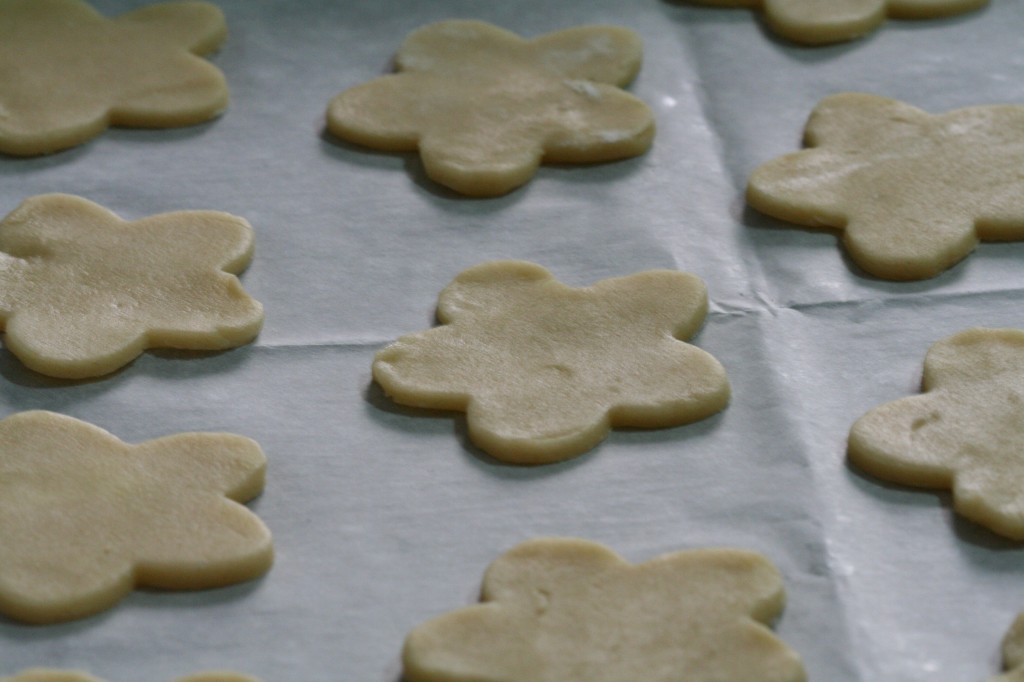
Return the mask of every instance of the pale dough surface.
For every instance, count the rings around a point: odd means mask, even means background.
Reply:
[[[633,566],[602,545],[575,539],[541,539],[523,543],[498,558],[485,573],[480,604],[443,615],[415,628],[406,639],[403,655],[404,677],[410,682],[560,682],[571,681],[717,682],[723,680],[758,680],[762,682],[801,682],[806,678],[800,659],[765,626],[781,614],[785,600],[782,579],[772,563],[757,553],[732,549],[703,549],[670,553]]]
[[[53,623],[85,617],[111,607],[136,586],[187,591],[222,586],[255,578],[269,570],[273,555],[270,532],[244,505],[263,490],[266,460],[259,446],[251,439],[229,434],[182,433],[132,445],[91,424],[52,412],[28,411],[0,420],[0,583],[0,614],[29,623]]]
[[[664,427],[696,421],[724,409],[731,393],[724,369],[713,356],[683,341],[698,332],[707,311],[705,284],[694,275],[672,271],[649,271],[601,281],[587,288],[571,288],[559,282],[543,266],[521,261],[492,261],[462,272],[440,295],[436,314],[442,326],[402,337],[376,354],[372,375],[394,401],[404,405],[466,412],[470,440],[497,459],[520,464],[548,463],[574,457],[597,445],[613,426]]]
[[[0,678],[0,682],[102,682],[104,681],[85,673],[76,671],[45,668],[34,668],[22,671],[11,677]],[[260,682],[257,678],[235,673],[215,671],[194,674],[176,680],[175,682]]]
[[[199,57],[216,49],[226,37],[225,17],[216,6],[203,2],[168,2],[152,4],[112,19],[104,18],[82,0],[0,0],[0,152],[22,156],[50,153],[81,144],[112,125],[138,127],[174,127],[198,123],[216,116],[228,105],[228,90],[223,76],[216,67]]]
[[[959,14],[978,9],[987,4],[988,0],[690,0],[698,4],[735,7],[749,7],[763,10],[766,22],[773,32],[791,41],[807,45],[824,45],[856,39],[878,28],[887,16],[898,19],[929,19]]]
[[[251,262],[254,231],[244,219],[216,211],[184,211],[162,214],[128,222],[84,198],[54,194],[28,198],[0,223],[0,329],[5,329],[5,346],[27,366],[43,374],[64,378],[84,378],[107,374],[130,362],[147,348],[218,350],[239,346],[255,338],[263,323],[263,307],[243,290],[236,276]]]
[[[981,240],[1002,241],[1024,238],[1024,123],[1024,105],[975,106],[935,116],[899,101],[868,94],[844,93],[824,98],[813,111],[805,128],[805,149],[767,162],[752,172],[747,189],[747,203],[768,215],[807,227],[841,229],[843,242],[851,258],[866,272],[888,280],[914,280],[932,277],[964,259]]]
[[[966,330],[933,345],[926,355],[922,384],[923,394],[887,403],[871,410],[854,424],[849,434],[849,455],[852,462],[874,476],[905,485],[952,489],[954,506],[960,514],[1006,537],[1024,541],[1024,331],[1009,329],[974,329]]]
[[[635,156],[649,149],[654,133],[653,115],[645,103],[620,89],[634,79],[642,60],[642,44],[636,33],[621,27],[583,26],[552,33],[527,41],[512,33],[482,21],[452,20],[428,25],[410,34],[395,55],[396,72],[343,92],[329,103],[327,121],[330,132],[346,140],[386,151],[419,151],[428,177],[466,196],[492,196],[507,193],[531,179],[540,163],[591,163]]]

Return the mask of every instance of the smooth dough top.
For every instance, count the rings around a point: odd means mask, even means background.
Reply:
[[[763,10],[767,24],[773,32],[791,41],[807,45],[824,45],[856,39],[872,31],[882,24],[887,16],[898,19],[931,19],[963,13],[978,9],[987,4],[988,0],[690,0],[699,4],[721,6],[759,8]]]
[[[477,266],[460,274],[440,295],[437,314],[442,326],[401,338],[375,355],[373,377],[393,400],[404,405],[466,412],[470,440],[497,459],[520,464],[540,464],[571,458],[595,446],[612,426],[665,427],[702,419],[723,409],[729,400],[729,386],[723,367],[709,354],[681,340],[696,334],[706,314],[707,300],[704,283],[694,275],[672,271],[650,271],[602,281],[587,288],[571,288],[559,282],[542,266],[520,261],[496,261]]]
[[[486,571],[480,604],[443,615],[415,628],[406,639],[403,655],[404,678],[412,682],[561,682],[580,680],[591,682],[718,682],[724,680],[757,680],[761,682],[802,682],[806,677],[799,657],[765,627],[781,613],[785,601],[782,580],[772,563],[756,553],[731,549],[707,549],[676,552],[633,566],[602,545],[574,539],[540,539],[521,544],[497,559]]]
[[[109,608],[136,586],[170,589],[202,589],[236,583],[260,576],[269,569],[273,556],[270,533],[260,520],[241,503],[256,497],[263,489],[266,459],[256,442],[231,434],[183,433],[131,445],[90,424],[52,412],[28,411],[0,420],[0,572],[0,614],[29,623],[54,623],[84,617]]]
[[[921,395],[905,398],[875,407],[853,425],[849,437],[849,456],[853,463],[876,477],[906,485],[952,489],[955,509],[964,516],[1011,539],[1024,540],[1024,331],[1009,329],[976,329],[967,330],[934,344],[926,355]]]
[[[243,290],[236,276],[250,263],[253,250],[252,228],[241,218],[215,211],[186,211],[166,213],[127,223],[95,203],[70,195],[41,195],[26,200],[0,223],[0,328],[6,328],[5,344],[28,368],[60,378],[86,378],[110,373],[131,361],[148,347],[219,351],[252,341],[262,326],[263,307]]]
[[[764,163],[751,174],[747,190],[747,203],[768,215],[803,226],[842,229],[844,244],[854,262],[870,274],[889,280],[916,280],[935,276],[967,256],[980,239],[994,241],[1024,239],[1024,105],[976,106],[934,116],[899,101],[867,94],[845,93],[824,98],[814,109],[805,128],[805,149]]]
[[[530,180],[540,162],[575,163],[607,161],[642,154],[650,145],[654,132],[653,114],[644,103],[620,89],[633,79],[641,65],[642,49],[639,37],[629,29],[605,26],[585,26],[554,32],[529,41],[485,22],[452,19],[425,26],[410,34],[398,51],[395,62],[398,72],[347,90],[330,101],[327,114],[328,129],[338,137],[370,147],[390,151],[419,151],[428,177],[466,196],[493,196],[506,193]]]

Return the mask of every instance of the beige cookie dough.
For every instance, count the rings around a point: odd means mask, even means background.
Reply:
[[[1024,682],[1024,614],[1020,614],[1013,623],[1004,638],[1002,648],[1005,673],[991,679],[990,682]]]
[[[200,56],[214,51],[226,37],[225,17],[217,7],[204,2],[163,2],[149,5],[112,19],[104,18],[82,0],[0,0],[0,153],[24,156],[50,153],[78,145],[98,135],[109,126],[164,128],[195,124],[216,117],[228,104],[228,91],[222,73]]]
[[[878,28],[887,16],[896,19],[932,19],[964,13],[984,7],[989,0],[689,0],[697,4],[732,7],[747,7],[762,10],[768,27],[776,34],[794,42],[812,46],[829,44],[856,39]]]
[[[397,72],[347,90],[331,100],[327,112],[328,131],[342,139],[384,151],[419,151],[427,176],[459,193],[474,196],[494,196],[506,193],[530,180],[540,163],[592,163],[640,155],[650,147],[654,132],[653,114],[643,102],[621,90],[639,71],[643,51],[639,37],[629,29],[606,26],[583,26],[551,33],[529,40],[481,21],[450,20],[424,26],[409,35],[394,58]]]
[[[905,398],[876,407],[854,423],[849,436],[849,456],[854,465],[879,478],[910,486],[952,489],[954,508],[962,515],[1014,540],[1024,540],[1024,331],[1009,329],[973,329],[966,330],[932,345],[925,359],[921,395]]]
[[[79,671],[64,670],[45,668],[34,668],[25,670],[11,677],[0,678],[0,682],[104,682],[100,679]],[[256,678],[236,673],[213,671],[190,675],[175,681],[177,682],[261,682]]]
[[[130,445],[96,426],[53,412],[28,411],[0,420],[0,613],[19,621],[44,624],[81,618],[108,609],[135,587],[193,590],[223,586],[255,578],[269,570],[273,556],[270,532],[243,503],[261,494],[267,461],[256,442],[231,434],[184,433]]]
[[[729,386],[723,367],[709,354],[681,340],[693,337],[703,322],[707,307],[706,287],[697,276],[673,271],[650,271],[602,281],[587,288],[571,288],[559,282],[543,267],[523,261],[494,261],[461,272],[440,294],[437,315],[442,326],[401,338],[376,354],[372,377],[396,403],[417,407],[466,412],[470,441],[496,458],[515,464],[549,463],[574,457],[596,446],[613,426],[653,428],[677,425],[705,418],[723,409],[729,400]]]
[[[127,222],[96,204],[79,197],[55,194],[30,197],[0,223],[0,328],[5,331],[4,345],[29,368],[50,376],[73,379],[104,375],[124,366],[149,347],[218,351],[251,342],[263,324],[262,306],[246,294],[235,275],[245,269],[253,255],[253,231],[244,219],[215,211],[185,211],[162,214]]]
[[[761,682],[800,682],[806,679],[799,657],[766,628],[784,609],[784,589],[778,570],[760,554],[732,549],[701,549],[667,554],[633,566],[602,545],[576,539],[543,539],[522,543],[496,560],[486,571],[480,604],[443,615],[415,628],[406,639],[403,654],[404,675],[407,682],[460,682],[466,680],[499,680],[511,682],[565,682],[572,679],[593,682],[719,682],[725,680],[757,680]]]
[[[748,181],[747,202],[754,208],[776,218],[807,227],[841,230],[844,245],[854,262],[869,274],[889,280],[916,280],[935,276],[967,256],[980,240],[999,241],[1024,239],[1024,105],[976,106],[934,116],[899,101],[867,94],[847,93],[827,97],[813,110],[805,130],[805,150],[771,160],[755,170]]]

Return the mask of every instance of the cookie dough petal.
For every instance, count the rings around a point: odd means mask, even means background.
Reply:
[[[565,84],[569,88],[589,93],[582,101],[578,98],[550,122],[552,128],[543,141],[545,161],[559,163],[589,163],[615,160],[640,155],[650,147],[655,133],[653,114],[643,101],[611,86],[580,81],[572,81]]]
[[[160,255],[148,257],[156,264],[163,262],[173,262],[184,270],[220,270],[233,274],[241,274],[251,262],[254,251],[254,241],[253,230],[247,221],[237,216],[216,211],[177,211],[153,216],[132,222],[128,228],[133,231],[140,261],[147,257],[145,251],[159,251]]]
[[[532,47],[537,51],[539,61],[548,68],[567,78],[586,80],[626,87],[634,78],[641,68],[643,47],[640,37],[630,29],[614,26],[581,26],[547,34],[532,41]]]
[[[204,490],[222,495],[240,503],[247,502],[260,494],[265,484],[266,458],[258,444],[251,439],[238,435],[223,433],[182,433],[145,442],[134,447],[135,456],[147,459],[147,465],[176,486],[193,490]]]
[[[1017,616],[1004,637],[1002,644],[1002,652],[1003,662],[1005,669],[1010,670],[1016,668],[1024,668],[1024,613]]]
[[[133,26],[132,30],[147,30],[153,33],[153,39],[179,45],[183,48],[197,55],[207,54],[217,49],[227,37],[227,26],[223,12],[216,6],[207,2],[180,0],[173,2],[162,2],[149,5],[121,15],[114,20],[120,24],[141,24],[141,26]]]
[[[17,310],[7,321],[4,343],[8,349],[28,367],[41,373],[58,378],[77,379],[98,376],[109,373],[129,363],[145,350],[146,344],[141,328],[120,323],[112,327],[90,317],[51,307],[36,307]]]
[[[886,14],[886,0],[832,0],[826,3],[815,0],[765,0],[765,11],[767,22],[776,33],[795,42],[811,45],[834,43],[853,39],[869,32],[884,21]]]
[[[498,64],[507,56],[518,58],[526,45],[526,41],[516,34],[483,21],[473,20],[446,20],[424,26],[410,33],[400,46],[395,58],[396,68],[401,71],[417,72],[458,73],[463,67],[474,68],[481,59]]]
[[[526,183],[534,176],[544,154],[539,140],[526,131],[507,131],[496,136],[496,131],[486,127],[427,133],[420,142],[420,152],[426,174],[434,181],[467,196],[489,197],[503,195]]]
[[[591,449],[607,436],[610,429],[609,406],[596,403],[605,396],[589,399],[583,395],[559,395],[557,386],[538,385],[534,377],[528,377],[524,387],[502,386],[502,395],[472,395],[466,410],[469,437],[473,444],[497,459],[514,464],[539,464],[557,462],[577,456]],[[557,369],[552,369],[551,374],[559,384],[561,378]]]
[[[532,262],[509,260],[487,262],[464,270],[440,293],[437,314],[440,322],[447,324],[463,316],[478,315],[493,315],[503,308],[511,308],[519,301],[535,294],[538,284],[564,289],[547,269]]]
[[[689,273],[666,270],[652,270],[622,277],[612,278],[597,282],[588,290],[603,301],[617,317],[625,321],[625,325],[633,329],[641,327],[659,335],[670,335],[682,340],[688,339],[698,331],[706,316],[708,302],[706,286],[700,278]]]
[[[376,354],[372,367],[373,378],[395,402],[408,406],[447,410],[464,410],[469,400],[469,391],[482,380],[479,375],[489,376],[491,369],[479,364],[459,337],[445,326],[420,333],[403,336]]]
[[[42,112],[35,108],[10,108],[0,100],[0,107],[10,112],[0,123],[0,153],[16,156],[32,156],[52,153],[82,144],[103,132],[109,125],[108,108],[99,102],[70,102],[58,113]]]
[[[892,280],[914,280],[927,278],[937,275],[966,257],[977,245],[978,239],[971,219],[952,208],[948,211],[928,211],[924,219],[913,215],[914,205],[907,211],[890,212],[896,209],[881,202],[877,205],[866,205],[856,208],[858,212],[851,216],[844,233],[844,244],[852,259],[865,271],[879,277]]]
[[[157,127],[162,128],[192,125],[207,121],[222,113],[228,104],[228,90],[223,74],[208,62],[187,52],[161,62],[129,82],[122,84],[120,95],[110,108],[109,119],[111,124],[129,127]]]
[[[814,108],[805,127],[804,142],[809,147],[826,146],[843,151],[862,152],[866,149],[876,149],[887,152],[894,140],[918,137],[921,132],[921,126],[932,118],[929,114],[906,103],[893,99],[866,93],[839,93],[825,98]]]
[[[327,109],[327,126],[330,133],[345,140],[383,151],[414,151],[418,146],[422,129],[426,127],[434,97],[434,84],[417,74],[396,74],[382,77],[346,90],[332,99]]]
[[[646,352],[639,356],[635,365],[620,383],[611,384],[612,393],[607,398],[613,406],[610,411],[610,421],[613,426],[651,428],[674,426],[703,419],[725,409],[730,397],[730,387],[723,367],[714,357],[699,348],[679,342],[672,342],[656,352]]]
[[[135,537],[133,548],[136,553],[135,575],[137,585],[173,589],[202,589],[227,585],[252,579],[265,573],[274,561],[270,532],[258,517],[244,506],[216,495],[199,495],[183,490],[175,508],[168,508],[169,513],[158,515],[152,514],[144,530]]]
[[[848,455],[853,463],[869,473],[882,479],[906,485],[933,488],[948,488],[952,481],[958,460],[958,448],[959,428],[945,416],[948,405],[934,394],[925,394],[901,399],[876,407],[855,422],[850,431],[848,443]]]
[[[900,19],[925,19],[956,15],[978,9],[988,4],[988,0],[888,0],[888,13],[890,17]]]
[[[847,222],[842,196],[844,180],[857,168],[846,159],[825,150],[806,150],[785,155],[762,164],[751,174],[746,191],[746,201],[756,210],[778,219],[813,228],[842,228]]]
[[[1024,471],[983,460],[970,463],[956,472],[952,488],[953,492],[954,507],[961,515],[1006,537],[1016,540],[1024,540],[1024,475]]]
[[[993,388],[992,384],[986,387],[986,382],[997,382],[1003,377],[1010,386],[1015,385],[1024,365],[1024,331],[1016,329],[971,328],[936,342],[929,349],[925,359],[922,385],[924,390],[973,385],[978,387],[969,390],[990,393]],[[984,404],[984,400],[974,401]]]

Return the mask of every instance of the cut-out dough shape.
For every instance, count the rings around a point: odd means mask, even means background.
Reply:
[[[1013,623],[1004,638],[1002,648],[1004,668],[1006,672],[990,680],[990,682],[1024,682],[1024,614],[1020,614]]]
[[[463,271],[440,295],[436,314],[442,326],[400,338],[376,354],[372,376],[395,402],[409,406],[466,412],[471,442],[498,459],[517,464],[549,463],[575,457],[600,443],[612,426],[665,427],[696,421],[722,410],[729,400],[729,385],[723,368],[710,354],[680,340],[692,337],[702,324],[708,306],[705,286],[697,276],[673,271],[650,271],[602,281],[588,288],[571,288],[559,282],[542,266],[520,261],[494,261]]]
[[[414,629],[406,639],[403,655],[404,675],[409,682],[460,682],[466,680],[513,682],[564,682],[572,679],[593,682],[715,682],[723,680],[757,680],[761,682],[801,682],[806,678],[800,659],[765,626],[781,613],[784,603],[783,583],[777,569],[760,554],[732,549],[701,549],[667,554],[633,566],[602,545],[574,539],[543,539],[522,543],[496,560],[486,571],[480,604],[442,615]]]
[[[460,193],[473,196],[497,196],[508,192],[530,180],[540,163],[588,163],[615,160],[641,154],[649,148],[655,131],[652,113],[643,102],[620,89],[632,81],[641,66],[642,46],[639,37],[625,27],[586,26],[550,33],[530,41],[481,21],[450,20],[428,25],[408,35],[395,57],[396,72],[343,92],[330,102],[327,113],[328,131],[343,139],[384,151],[419,151],[428,177]]]
[[[1014,540],[1024,540],[1024,331],[1008,329],[969,329],[934,344],[926,354],[922,384],[923,394],[887,403],[871,410],[854,424],[849,435],[849,457],[854,464],[878,478],[910,486],[952,489],[954,508],[962,515]]]
[[[5,346],[27,366],[43,374],[64,378],[84,378],[107,374],[132,361],[147,348],[173,348],[195,350],[222,350],[251,342],[262,326],[263,307],[247,295],[236,277],[252,260],[253,230],[242,218],[214,211],[185,211],[161,214],[128,223],[95,203],[70,195],[42,195],[26,200],[0,223],[0,329],[6,330]]]
[[[223,586],[255,578],[269,570],[273,554],[269,530],[242,503],[256,497],[263,489],[266,461],[256,442],[231,434],[184,433],[130,445],[91,424],[51,412],[29,411],[0,420],[0,613],[29,623],[53,623],[85,617],[110,607],[137,586],[187,591]]]
[[[226,24],[219,8],[204,2],[164,2],[150,5],[109,20],[80,0],[0,0],[0,153],[25,156],[50,153],[78,145],[98,135],[109,126],[164,128],[196,124],[217,116],[227,105],[228,91],[222,73],[200,56],[214,51],[226,38]]]
[[[12,677],[0,678],[0,682],[105,682],[91,675],[77,671],[52,669],[48,668],[35,668],[22,671]],[[236,673],[212,671],[187,676],[179,679],[175,682],[260,682],[257,678]]]
[[[1024,106],[1008,105],[976,106],[934,116],[899,101],[867,94],[846,93],[827,97],[814,109],[805,128],[805,149],[765,163],[753,172],[747,188],[747,203],[768,215],[807,227],[842,229],[844,245],[857,265],[874,276],[894,280],[915,280],[935,276],[967,256],[980,240],[1002,241],[1024,239],[1024,114]]]
[[[746,7],[763,10],[767,25],[775,34],[794,42],[812,46],[831,44],[856,39],[878,28],[887,17],[897,19],[932,19],[960,14],[979,9],[987,4],[988,0],[689,0],[697,4],[731,7]]]

